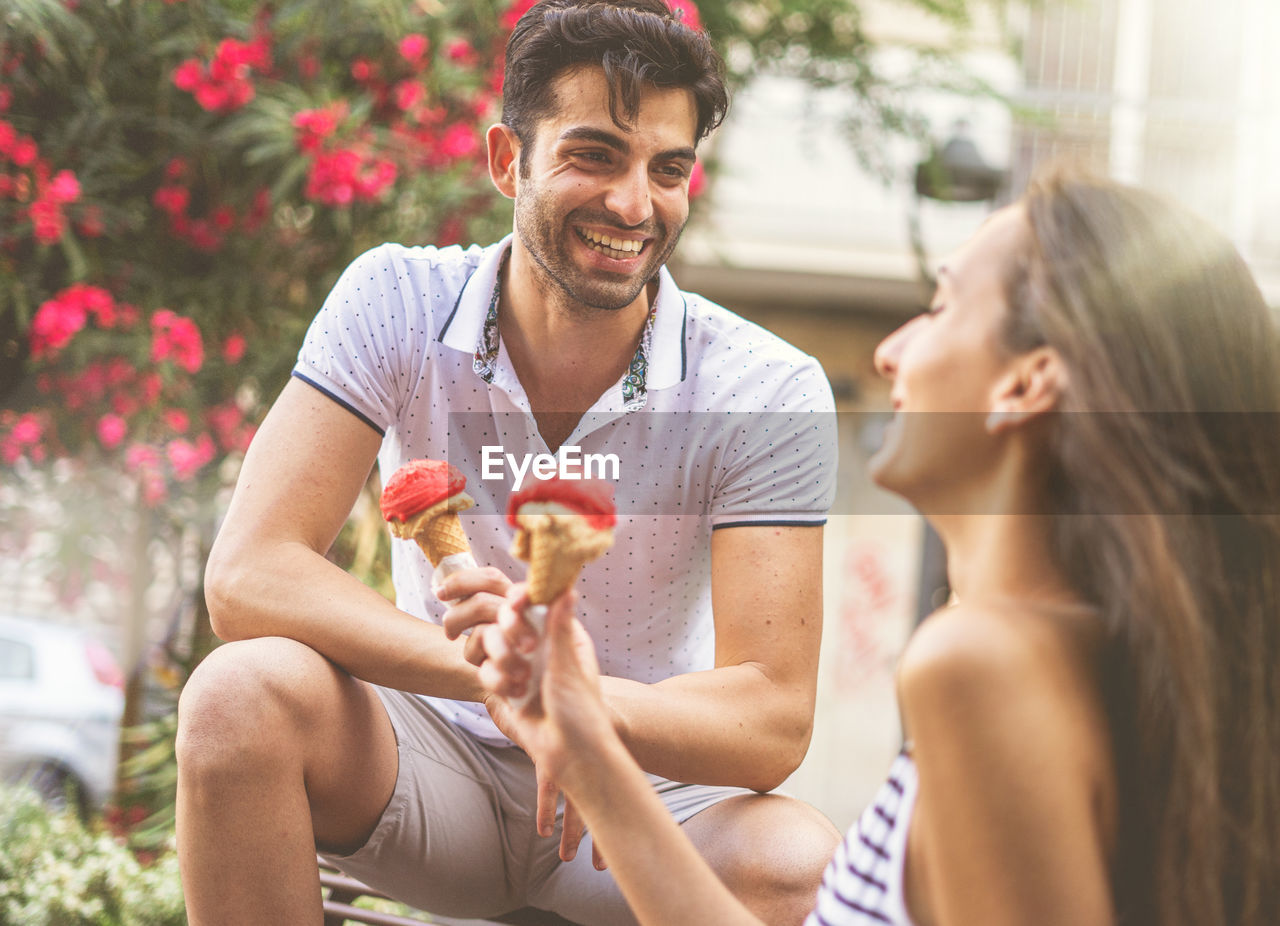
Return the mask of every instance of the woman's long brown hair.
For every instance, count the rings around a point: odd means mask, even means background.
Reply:
[[[1059,557],[1075,585],[1103,616],[1112,642],[1106,680],[1121,787],[1122,820],[1114,887],[1121,922],[1165,926],[1257,926],[1280,923],[1280,332],[1240,254],[1208,224],[1151,194],[1056,169],[1034,181],[1024,201],[1031,232],[1028,249],[1012,274],[1006,344],[1016,351],[1047,342],[1063,356],[1071,382],[1054,425],[1053,484]]]

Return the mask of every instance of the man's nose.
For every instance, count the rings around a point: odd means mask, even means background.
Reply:
[[[615,175],[608,191],[604,205],[624,226],[633,227],[646,222],[653,214],[652,200],[647,169],[642,164]]]

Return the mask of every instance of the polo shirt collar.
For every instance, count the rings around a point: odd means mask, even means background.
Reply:
[[[648,356],[647,387],[650,391],[674,386],[684,380],[687,372],[687,348],[685,340],[688,308],[686,296],[677,286],[666,266],[660,269],[658,277],[658,288],[654,306],[656,310],[650,351]]]
[[[475,270],[465,282],[454,307],[439,337],[440,342],[447,346],[469,354],[474,353],[481,339],[499,270],[511,246],[513,235],[507,235],[501,241],[485,250]]]
[[[652,338],[647,358],[646,389],[650,391],[676,385],[687,376],[687,355],[685,339],[688,306],[685,294],[679,290],[666,266],[659,270]],[[455,305],[439,337],[440,342],[451,348],[473,355],[480,345],[499,270],[510,249],[513,235],[509,235],[485,251],[475,270],[465,282]]]

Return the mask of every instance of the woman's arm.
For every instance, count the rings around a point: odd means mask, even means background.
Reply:
[[[620,739],[601,696],[598,666],[590,639],[573,615],[574,592],[567,592],[550,605],[545,628],[546,664],[539,697],[519,712],[507,713],[502,724],[531,755],[540,772],[556,782],[584,819],[596,844],[640,923],[655,926],[706,926],[760,926],[760,922],[730,893],[679,828]],[[516,586],[497,623],[484,628],[486,659],[479,672],[489,691],[502,698],[522,694],[528,666],[517,653],[522,635],[523,586]]]
[[[1114,782],[1106,721],[1079,636],[1048,618],[1023,613],[1010,615],[959,607],[934,615],[920,627],[903,657],[899,675],[899,696],[921,782],[908,847],[908,902],[918,919],[943,926],[978,923],[986,926],[1111,924],[1114,916],[1109,869]]]

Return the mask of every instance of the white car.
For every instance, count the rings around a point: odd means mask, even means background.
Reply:
[[[116,660],[101,642],[86,632],[35,618],[0,613],[0,778],[8,782],[28,782],[54,805],[72,804],[81,814],[102,806],[114,789],[125,681]]]

